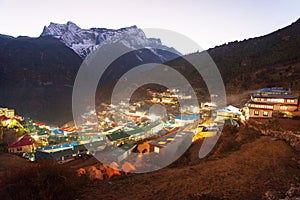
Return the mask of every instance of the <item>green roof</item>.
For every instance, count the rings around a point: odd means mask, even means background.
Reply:
[[[130,136],[133,135],[144,132],[146,132],[159,125],[162,124],[162,121],[158,120],[154,122],[149,124],[150,125],[146,125],[142,127],[137,128],[133,130],[126,131],[126,133],[130,135]]]
[[[116,140],[128,138],[130,136],[145,132],[146,132],[159,125],[163,123],[162,121],[158,120],[148,125],[131,130],[126,131],[120,130],[115,131],[108,135],[106,135],[109,140],[112,141],[116,141]]]
[[[110,134],[106,135],[107,138],[111,141],[116,141],[116,140],[128,138],[130,135],[129,136],[126,132],[118,130],[119,131],[116,131]]]
[[[56,158],[54,159],[61,158],[63,156],[68,156],[68,155],[70,156],[75,153],[76,153],[76,151],[71,149],[66,149],[68,150],[64,150],[55,152],[49,152],[51,153],[45,152],[36,152],[37,156],[41,158]]]
[[[103,132],[109,131],[110,130],[114,128],[112,127],[108,127],[104,129]]]

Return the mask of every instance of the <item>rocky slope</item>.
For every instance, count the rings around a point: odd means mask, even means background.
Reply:
[[[166,46],[161,43],[160,39],[151,38],[147,38],[144,32],[140,29],[135,26],[128,27],[114,30],[113,29],[99,28],[82,29],[74,23],[69,21],[65,24],[50,23],[48,27],[45,26],[41,36],[51,36],[59,39],[69,47],[75,51],[80,57],[85,58],[88,54],[105,45],[109,45],[117,42],[121,42],[125,46],[133,50],[143,48],[148,48],[155,54],[161,58],[161,61],[166,61],[171,59],[165,56],[164,53],[159,51],[158,49],[169,51],[175,54],[181,54],[174,49]]]

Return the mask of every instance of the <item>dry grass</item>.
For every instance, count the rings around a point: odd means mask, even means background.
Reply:
[[[266,191],[275,190],[278,194],[278,198],[282,198],[292,182],[296,182],[294,178],[299,176],[300,170],[297,163],[294,159],[299,160],[299,153],[292,150],[287,144],[282,141],[274,140],[269,137],[260,137],[260,134],[246,127],[242,127],[238,131],[231,127],[226,127],[214,151],[209,158],[201,161],[197,158],[200,142],[193,144],[186,154],[181,158],[170,166],[161,170],[144,174],[132,174],[128,176],[114,178],[109,182],[101,182],[97,184],[92,184],[81,191],[79,199],[213,199],[217,200],[222,199],[262,199]]]
[[[4,180],[1,184],[0,199],[20,199],[24,200],[29,199],[33,200],[37,199],[41,200],[64,199],[73,199],[77,193],[77,191],[83,187],[87,183],[87,179],[84,177],[78,177],[74,171],[67,167],[58,164],[54,161],[48,161],[46,162],[38,163],[32,166],[23,168],[16,171],[12,169],[8,171],[4,174],[3,180]]]

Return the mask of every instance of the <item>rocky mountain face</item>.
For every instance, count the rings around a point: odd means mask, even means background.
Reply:
[[[134,50],[144,48],[150,49],[152,52],[160,58],[162,63],[163,62],[171,59],[165,55],[164,56],[164,52],[159,52],[158,49],[168,51],[179,55],[181,54],[174,49],[161,44],[160,39],[152,38],[147,38],[144,32],[140,29],[135,26],[128,27],[115,30],[111,29],[102,28],[98,28],[82,29],[74,23],[69,21],[65,24],[50,23],[48,27],[45,26],[43,31],[40,37],[47,36],[51,36],[59,39],[65,44],[76,52],[81,58],[85,58],[88,54],[94,51],[100,47],[118,42],[122,43],[126,47]]]

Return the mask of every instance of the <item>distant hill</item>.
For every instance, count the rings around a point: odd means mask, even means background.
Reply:
[[[209,54],[211,55],[221,72],[225,82],[228,87],[237,87],[241,89],[255,89],[257,86],[264,87],[278,86],[291,87],[298,90],[300,89],[300,39],[300,19],[294,23],[286,27],[267,35],[260,37],[242,41],[240,42],[232,42],[226,45],[222,45],[208,50]]]
[[[37,38],[21,37],[15,38],[4,36],[0,36],[0,106],[15,108],[18,114],[49,122],[55,122],[72,117],[70,112],[66,111],[71,109],[71,102],[72,86],[79,68],[81,64],[82,60],[79,56],[57,39],[50,37],[41,37]]]
[[[207,51],[215,62],[220,71],[225,84],[227,93],[239,93],[247,90],[256,89],[262,87],[269,87],[276,86],[291,87],[295,90],[300,90],[300,19],[290,25],[267,35],[242,41],[236,41],[218,46]],[[166,63],[171,66],[172,66],[188,76],[188,80],[194,81],[200,79],[198,74],[193,69],[185,60],[179,58]],[[199,53],[195,53],[187,56],[188,57],[197,57]]]

